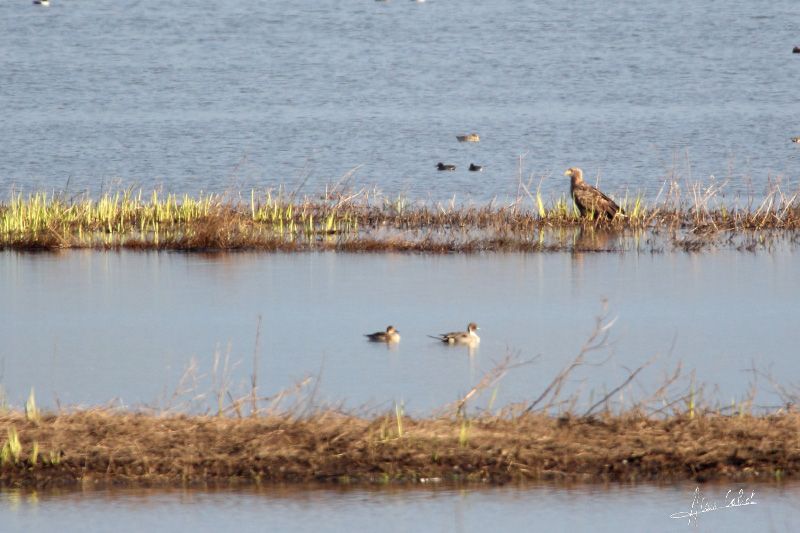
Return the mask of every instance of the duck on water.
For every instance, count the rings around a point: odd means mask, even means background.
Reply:
[[[393,325],[389,325],[384,332],[377,332],[369,334],[365,334],[369,341],[374,342],[396,343],[400,341],[400,337],[399,333]]]
[[[476,323],[472,322],[468,324],[466,331],[452,332],[439,334],[438,336],[430,336],[433,338],[449,344],[467,345],[472,346],[476,345],[480,342],[480,338],[476,333],[479,328]]]

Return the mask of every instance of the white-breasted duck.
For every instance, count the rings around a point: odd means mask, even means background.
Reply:
[[[443,333],[436,337],[434,337],[444,342],[449,344],[470,345],[475,345],[480,342],[480,338],[476,333],[479,328],[476,323],[472,322],[468,324],[466,331]]]
[[[365,335],[369,341],[374,342],[395,343],[400,341],[400,337],[399,333],[393,325],[389,325],[384,332],[377,332]]]

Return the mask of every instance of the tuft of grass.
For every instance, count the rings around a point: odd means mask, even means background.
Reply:
[[[541,193],[538,188],[536,194],[536,199],[538,210],[539,218],[543,219],[547,218],[548,214],[544,206],[544,203],[542,199]]]
[[[18,434],[16,430],[12,425],[7,430],[7,439],[2,448],[0,448],[0,465],[4,465],[10,462],[17,464],[19,461],[22,449]]]
[[[403,423],[404,409],[402,404],[395,403],[395,412],[396,418],[397,432],[398,438],[403,438]]]
[[[459,447],[463,448],[467,446],[469,439],[469,432],[471,424],[470,420],[466,417],[462,417],[461,421],[458,441]]]
[[[35,467],[37,465],[39,454],[39,446],[38,441],[34,441],[32,445],[32,447],[30,455],[30,464]]]
[[[25,405],[25,411],[26,419],[35,423],[39,422],[40,418],[40,414],[36,404],[34,388],[32,387]]]
[[[60,464],[61,462],[61,455],[58,451],[52,450],[48,453],[48,455],[47,462],[51,465],[56,466]]]

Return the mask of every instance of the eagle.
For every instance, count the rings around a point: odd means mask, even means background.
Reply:
[[[570,192],[574,202],[583,218],[588,213],[592,213],[597,217],[604,217],[612,220],[618,213],[623,216],[625,215],[624,211],[610,198],[596,188],[586,183],[583,179],[583,173],[581,169],[576,167],[571,167],[565,171],[564,175],[571,177],[571,183]]]

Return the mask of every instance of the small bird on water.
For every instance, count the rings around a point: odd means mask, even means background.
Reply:
[[[445,164],[441,162],[440,161],[437,165],[437,169],[440,171],[452,171],[456,170],[456,166],[452,164]]]
[[[472,322],[468,324],[466,331],[443,333],[436,336],[431,336],[431,337],[446,343],[451,344],[468,345],[473,346],[480,342],[480,338],[476,332],[479,329],[476,323]]]
[[[475,143],[480,142],[480,136],[476,133],[468,133],[470,134],[462,135],[457,135],[457,140],[460,142],[470,142]]]
[[[36,5],[38,5],[49,6],[50,4],[49,0],[33,0],[33,4]]]
[[[800,46],[795,46],[792,51],[792,52],[796,54],[800,54]]]
[[[565,171],[564,175],[571,177],[571,183],[570,192],[574,202],[583,218],[588,213],[596,214],[597,217],[605,217],[612,220],[617,214],[625,216],[624,211],[610,198],[596,188],[586,183],[583,179],[583,173],[581,169],[576,167],[571,167]]]
[[[469,167],[469,171],[478,172],[484,171],[483,170],[483,166],[477,165],[473,163],[471,163]]]
[[[800,144],[800,137],[792,137],[791,140],[793,143],[797,143]]]
[[[400,341],[399,331],[397,331],[393,325],[389,325],[384,332],[377,332],[369,334],[365,334],[369,341],[374,342],[396,343]]]

